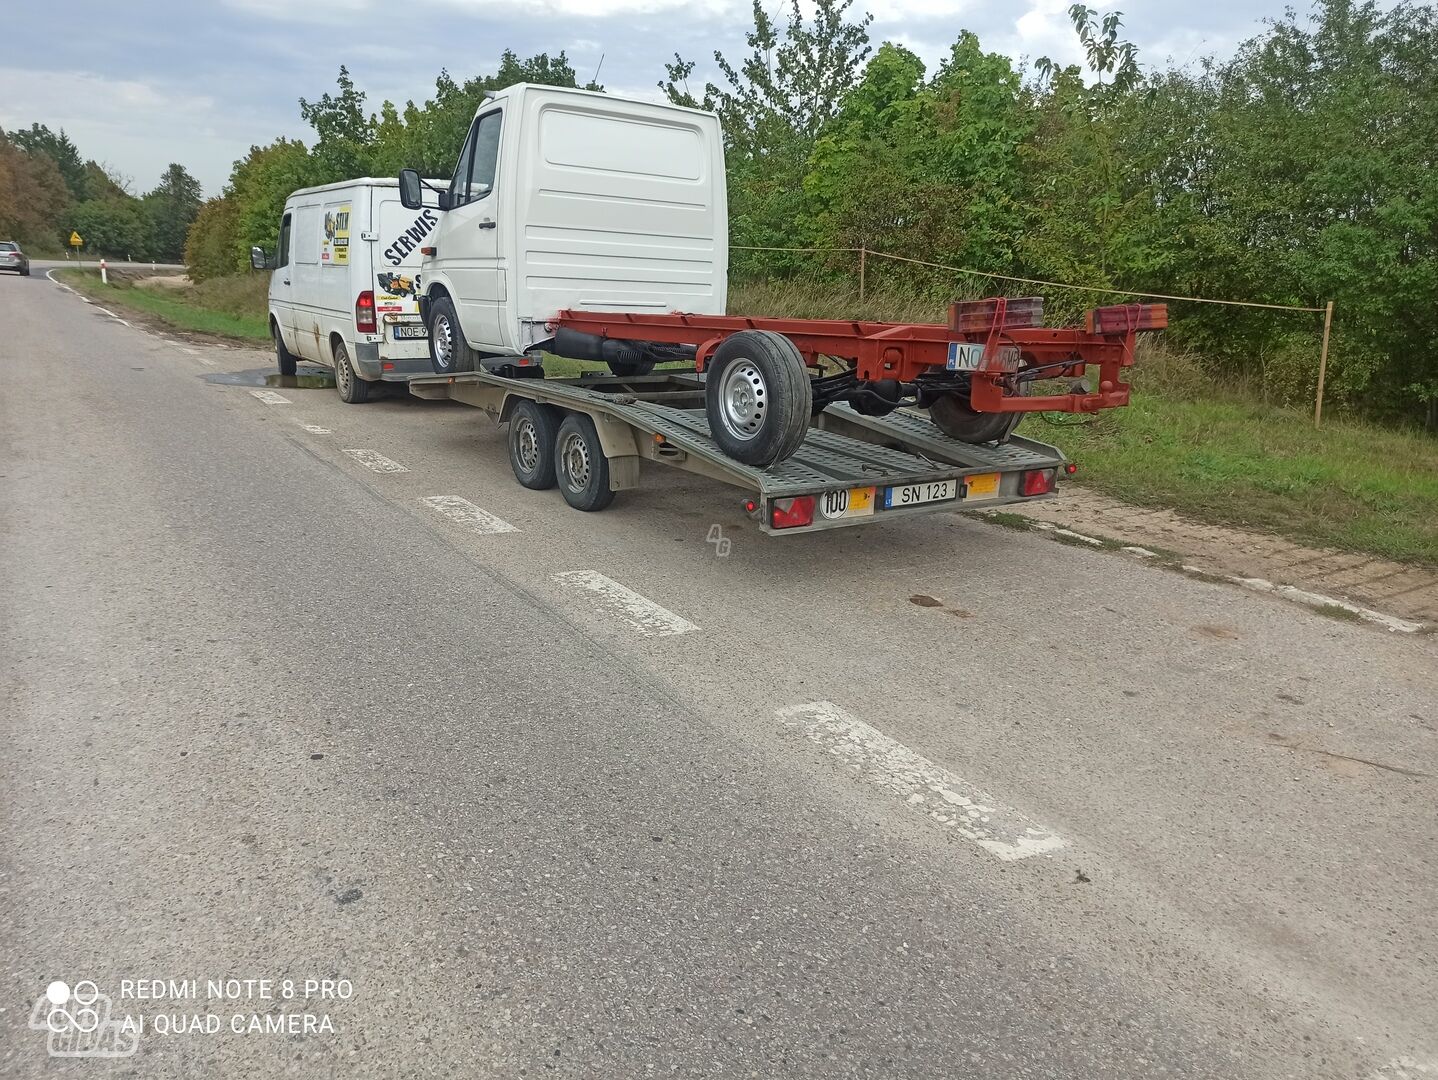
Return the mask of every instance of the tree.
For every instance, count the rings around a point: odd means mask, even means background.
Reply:
[[[184,259],[189,277],[196,282],[245,271],[249,268],[248,258],[241,265],[239,253],[243,246],[239,240],[238,225],[238,204],[232,196],[222,196],[208,200],[202,205],[188,231],[184,251]]]
[[[53,159],[45,155],[27,153],[11,143],[0,133],[0,236],[29,245],[52,248],[59,243],[56,222],[69,209],[71,198],[63,176]]]
[[[367,174],[370,149],[374,141],[375,123],[365,112],[365,94],[356,88],[346,67],[342,65],[339,70],[336,95],[325,93],[315,102],[299,99],[301,116],[315,131],[317,137],[312,152],[320,182],[334,182]]]
[[[84,239],[87,250],[112,257],[129,258],[146,258],[149,254],[148,222],[137,199],[91,199],[76,206],[67,214],[66,227],[78,232]]]
[[[823,128],[834,118],[870,53],[867,29],[871,16],[848,22],[852,0],[817,0],[811,20],[806,18],[799,0],[791,0],[789,18],[781,32],[759,0],[753,0],[753,29],[745,35],[751,53],[736,65],[719,52],[713,54],[725,84],[707,83],[697,99],[687,84],[696,64],[677,55],[659,85],[673,103],[717,110],[725,135],[731,240],[742,245],[802,244],[803,179],[808,159]]]
[[[62,129],[58,134],[41,124],[35,123],[28,129],[11,132],[7,137],[14,146],[31,154],[45,156],[53,162],[61,174],[72,199],[78,201],[89,197],[86,170],[77,148]]]
[[[171,163],[156,188],[147,194],[143,201],[150,223],[152,257],[173,262],[183,257],[187,233],[201,206],[201,189],[197,180],[179,163]]]

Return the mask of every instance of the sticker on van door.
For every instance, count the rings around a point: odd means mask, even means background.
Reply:
[[[399,266],[420,247],[420,243],[434,228],[438,223],[437,213],[431,208],[424,208],[406,229],[383,249],[383,256],[390,265]]]
[[[377,280],[380,288],[395,298],[407,296],[411,298],[416,298],[416,280],[410,276],[392,273],[378,273]]]
[[[347,265],[350,239],[349,222],[351,211],[351,203],[342,203],[326,209],[324,220],[324,238],[321,254],[321,262],[330,265]]]

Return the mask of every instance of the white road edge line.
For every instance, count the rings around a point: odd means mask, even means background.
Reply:
[[[318,425],[306,423],[301,423],[302,428],[310,433],[319,435],[332,434],[332,430]]]
[[[590,570],[574,570],[554,574],[553,581],[594,593],[620,614],[641,634],[656,636],[673,636],[699,629],[696,625],[600,573]]]
[[[358,462],[376,473],[395,473],[410,472],[408,468],[370,449],[343,449],[342,453],[350,456]]]
[[[438,495],[421,498],[421,501],[437,512],[477,533],[484,535],[520,532],[516,527],[467,500],[461,497],[452,495]]]
[[[263,402],[270,405],[285,405],[292,404],[292,401],[280,394],[270,390],[250,390],[251,395]]]
[[[1000,860],[1013,861],[1065,849],[1068,841],[999,802],[985,792],[857,718],[831,701],[817,701],[777,710],[776,716],[789,726],[799,728],[808,739],[832,755],[868,783],[892,793],[932,821],[967,838]]]

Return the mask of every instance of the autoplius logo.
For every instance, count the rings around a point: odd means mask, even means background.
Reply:
[[[385,248],[383,254],[391,266],[399,266],[407,256],[420,246],[420,242],[434,229],[438,222],[437,214],[430,208],[425,208],[409,227],[391,244]]]

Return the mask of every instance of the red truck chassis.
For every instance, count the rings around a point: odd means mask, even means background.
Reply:
[[[811,368],[826,356],[853,362],[856,379],[869,384],[893,379],[902,384],[949,371],[966,378],[969,407],[979,413],[1016,413],[1042,411],[1089,413],[1128,404],[1129,389],[1119,373],[1133,364],[1136,333],[1167,327],[1165,304],[1112,305],[1089,310],[1082,327],[1043,328],[1041,298],[999,298],[952,303],[948,325],[681,314],[645,314],[564,310],[549,325],[603,338],[694,347],[696,370],[704,371],[712,354],[727,336],[744,331],[769,331],[788,337]],[[1090,366],[1099,369],[1096,389],[1078,384],[1068,393],[1027,396],[1015,375],[1022,369],[1029,380],[1082,377]],[[954,366],[959,356],[968,366]]]

